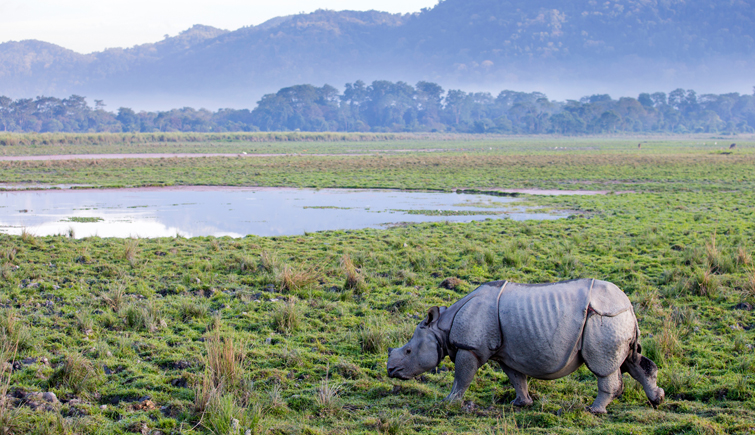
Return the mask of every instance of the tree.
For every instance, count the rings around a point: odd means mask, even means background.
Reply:
[[[652,107],[654,106],[654,102],[650,94],[648,93],[641,93],[638,98],[638,100],[643,106],[648,107]]]

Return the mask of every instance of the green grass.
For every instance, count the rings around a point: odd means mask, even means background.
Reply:
[[[755,149],[752,142],[741,142],[732,154],[722,154],[717,151],[719,146],[686,140],[670,140],[648,143],[639,151],[634,140],[569,139],[566,148],[561,140],[547,139],[507,139],[460,142],[418,141],[397,144],[408,149],[433,148],[433,152],[394,153],[385,150],[354,155],[313,155],[297,153],[274,157],[229,157],[48,161],[1,161],[2,183],[80,184],[104,187],[183,185],[199,184],[204,185],[375,188],[427,189],[447,190],[459,188],[487,189],[502,188],[530,188],[623,191],[667,191],[755,189],[755,179],[751,170],[755,162]],[[351,145],[330,143],[321,144],[325,151],[351,151]],[[269,145],[287,150],[290,143]],[[370,149],[378,145],[360,143]]]
[[[468,223],[428,223],[381,230],[332,231],[287,237],[119,239],[18,236],[0,235],[0,356],[7,360],[40,359],[11,372],[0,371],[12,394],[52,391],[64,402],[48,410],[12,406],[0,412],[0,426],[16,433],[238,433],[300,434],[327,433],[529,433],[600,434],[752,433],[755,429],[755,312],[735,307],[755,303],[755,198],[751,172],[754,155],[748,147],[723,156],[695,147],[621,152],[610,143],[601,152],[513,151],[393,156],[247,160],[237,166],[234,159],[200,159],[166,164],[166,173],[186,171],[185,183],[213,180],[222,183],[245,171],[259,171],[262,185],[286,176],[289,184],[331,180],[333,185],[364,184],[450,189],[458,186],[484,188],[633,186],[634,194],[569,197],[526,197],[527,205],[575,211],[571,219],[519,222],[499,219]],[[583,411],[598,391],[594,377],[585,367],[564,379],[530,383],[535,405],[524,410],[510,407],[515,394],[504,373],[489,364],[481,369],[461,405],[439,402],[451,389],[453,364],[446,359],[440,372],[409,381],[390,380],[385,372],[387,346],[402,346],[430,305],[449,305],[483,282],[500,279],[522,282],[545,282],[592,276],[617,283],[633,302],[641,328],[643,352],[660,366],[659,385],[667,391],[667,400],[657,411],[648,406],[642,388],[627,376],[624,396],[610,404],[608,415],[596,417]],[[158,169],[150,163],[115,162],[100,174],[118,170],[126,180],[146,180]],[[19,164],[2,175],[28,169],[31,180],[58,167]],[[70,166],[73,177],[85,177],[100,167]],[[232,172],[211,174],[220,167]]]

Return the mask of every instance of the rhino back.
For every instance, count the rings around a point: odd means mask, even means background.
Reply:
[[[534,285],[509,283],[501,296],[499,307],[499,315],[503,337],[502,358],[506,364],[526,374],[537,377],[546,377],[558,373],[569,365],[579,350],[579,345],[590,299],[591,279],[582,279],[550,284]]]
[[[590,307],[593,311],[602,316],[613,317],[632,309],[631,303],[625,293],[614,284],[606,281],[595,280],[591,293],[590,300]]]
[[[474,297],[468,299],[458,308],[449,333],[449,341],[452,347],[477,351],[478,356],[487,359],[501,346],[501,337],[496,304],[503,282],[493,282],[481,286],[473,293]]]

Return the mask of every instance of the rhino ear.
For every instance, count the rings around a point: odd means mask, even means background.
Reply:
[[[429,309],[426,321],[426,325],[429,326],[437,322],[440,316],[440,311],[439,307],[435,306],[434,306]]]

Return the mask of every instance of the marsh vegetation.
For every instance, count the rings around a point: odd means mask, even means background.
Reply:
[[[434,222],[390,228],[319,232],[287,237],[114,239],[93,237],[0,235],[0,401],[0,428],[7,433],[374,433],[707,433],[748,433],[755,430],[755,263],[755,192],[751,170],[755,156],[747,143],[728,156],[702,145],[674,143],[628,147],[629,142],[593,141],[594,149],[553,150],[574,144],[554,141],[535,144],[529,152],[521,142],[467,144],[474,151],[400,155],[153,161],[3,163],[3,181],[129,183],[184,183],[387,187],[483,188],[523,187],[631,190],[635,193],[618,195],[525,197],[528,204],[573,212],[570,219],[533,222],[494,219],[468,223]],[[660,365],[659,385],[667,391],[667,400],[657,411],[648,406],[640,386],[627,376],[624,397],[613,402],[606,416],[597,417],[583,411],[596,394],[594,376],[584,368],[561,380],[531,382],[532,408],[511,408],[514,391],[498,368],[484,365],[462,403],[440,403],[453,381],[449,359],[434,373],[406,382],[390,380],[385,373],[386,349],[405,342],[430,305],[448,305],[482,283],[503,278],[520,282],[546,282],[595,276],[619,284],[633,302],[642,333],[643,353]]]

